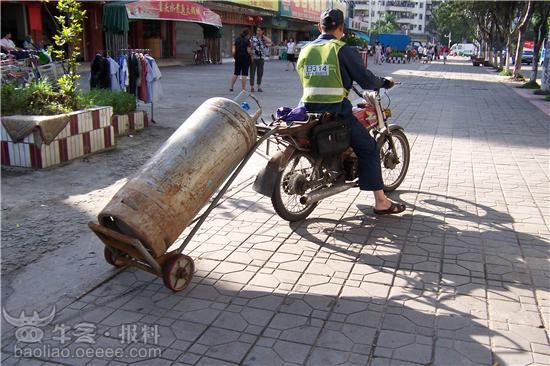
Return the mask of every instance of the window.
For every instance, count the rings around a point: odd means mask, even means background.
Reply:
[[[421,31],[422,31],[422,25],[418,25],[418,30]]]
[[[421,1],[419,4],[420,8],[423,8],[423,4]]]
[[[419,15],[419,19],[422,20],[423,16],[422,14],[417,14]]]

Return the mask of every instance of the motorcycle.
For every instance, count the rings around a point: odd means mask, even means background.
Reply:
[[[358,186],[358,158],[349,146],[349,128],[333,114],[325,113],[308,113],[308,120],[303,122],[294,122],[289,125],[280,120],[274,120],[270,126],[258,127],[258,134],[267,133],[275,127],[274,139],[281,149],[270,160],[257,176],[253,187],[255,191],[271,198],[274,209],[280,217],[290,222],[302,221],[311,214],[321,200]],[[353,91],[363,99],[353,110],[354,115],[375,139],[379,151],[385,192],[391,192],[398,188],[406,176],[410,159],[410,145],[402,127],[388,122],[391,117],[389,105],[384,108],[379,90],[359,92],[354,85]]]

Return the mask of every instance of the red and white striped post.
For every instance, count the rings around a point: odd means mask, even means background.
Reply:
[[[368,51],[360,51],[361,56],[363,61],[364,67],[367,68],[368,62],[367,64],[368,55]]]

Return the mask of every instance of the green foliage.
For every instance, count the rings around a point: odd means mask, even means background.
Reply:
[[[347,44],[351,46],[367,47],[368,46],[368,42],[358,37],[351,36],[347,36],[342,39]]]
[[[395,14],[390,13],[386,13],[383,19],[379,20],[374,23],[369,31],[369,35],[375,35],[387,33],[392,33],[400,28],[396,20]]]
[[[90,106],[112,106],[114,114],[124,114],[134,112],[136,108],[136,99],[134,95],[124,92],[119,92],[103,89],[93,89],[81,95],[81,99],[85,101]]]
[[[436,34],[440,42],[447,45],[449,40],[448,36],[450,32],[451,38],[451,44],[460,43],[464,40],[473,40],[475,33],[475,26],[473,20],[465,15],[466,8],[470,5],[468,3],[459,1],[454,1],[452,2],[442,2],[433,12],[432,17],[427,26],[427,30]]]
[[[15,83],[3,83],[1,86],[1,94],[0,115],[10,115],[15,114],[17,110],[23,109],[25,105],[23,103],[20,93],[16,93],[16,87]]]
[[[530,89],[540,89],[540,85],[535,81],[528,81],[528,82],[519,87],[519,88]]]
[[[58,33],[53,37],[56,47],[53,52],[56,58],[60,60],[66,60],[67,69],[67,73],[58,79],[58,83],[61,93],[68,96],[70,107],[77,109],[77,96],[76,83],[79,77],[77,70],[78,64],[77,59],[80,53],[80,44],[86,11],[81,9],[81,3],[76,0],[59,0],[56,8],[60,11],[61,15],[55,17],[58,24]]]
[[[390,57],[399,57],[397,58],[405,57],[405,54],[403,52],[397,51],[393,51],[390,53]]]
[[[546,90],[539,89],[534,91],[534,94],[539,95],[550,95],[550,91]]]
[[[524,81],[526,80],[524,76],[522,74],[518,74],[514,76],[513,74],[513,79],[517,81]]]
[[[88,92],[77,94],[74,101],[66,94],[59,91],[59,88],[53,86],[45,80],[39,80],[32,82],[21,88],[16,87],[14,83],[3,83],[1,87],[1,98],[0,111],[1,115],[12,115],[16,114],[29,115],[52,115],[65,113],[94,106],[112,106],[115,114],[124,114],[135,111],[136,107],[136,99],[134,95],[124,92],[115,92],[110,90],[100,89],[94,89]]]
[[[499,75],[504,76],[512,76],[512,71],[508,69],[506,69],[502,70],[499,74]]]
[[[544,99],[547,101],[550,101],[550,95],[546,95]]]
[[[16,88],[13,84],[7,83],[2,85],[1,94],[2,99],[1,108],[1,115],[21,114],[28,115],[52,115],[66,113],[72,111],[70,98],[65,94],[60,92],[45,80],[37,80],[30,83],[22,88]]]

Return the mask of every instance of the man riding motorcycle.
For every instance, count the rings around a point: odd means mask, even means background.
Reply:
[[[391,88],[394,84],[393,80],[376,77],[373,73],[365,68],[361,58],[357,51],[340,40],[344,34],[344,15],[342,11],[337,9],[326,9],[320,17],[319,30],[322,34],[314,41],[307,45],[300,53],[297,65],[297,69],[304,89],[301,102],[308,112],[317,113],[327,112],[334,113],[347,122],[351,132],[351,145],[359,161],[359,186],[361,190],[373,191],[375,200],[373,213],[381,215],[402,213],[406,208],[404,204],[393,202],[384,195],[379,153],[376,142],[367,129],[362,126],[353,115],[351,103],[347,97],[354,81],[358,83],[363,89]]]

